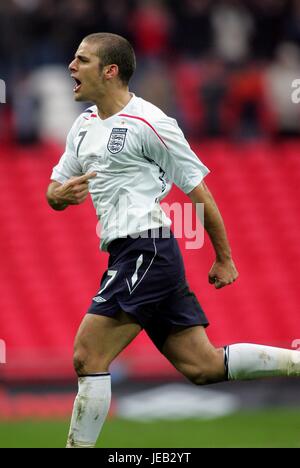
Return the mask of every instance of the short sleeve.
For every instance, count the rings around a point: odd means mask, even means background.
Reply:
[[[210,171],[200,160],[190,147],[176,121],[176,120],[166,117],[152,124],[147,123],[144,127],[144,138],[143,142],[145,155],[152,159],[165,171],[168,178],[178,186],[184,193],[188,193],[198,186],[204,178]]]
[[[51,180],[59,182],[64,183],[72,177],[82,175],[82,168],[77,158],[76,153],[74,142],[75,134],[74,125],[68,135],[64,154],[61,157],[57,165],[53,169],[51,177]]]

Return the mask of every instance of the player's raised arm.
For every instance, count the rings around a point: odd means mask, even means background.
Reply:
[[[204,182],[203,182],[192,190],[188,195],[194,204],[200,203],[204,203],[204,226],[209,236],[214,248],[216,255],[216,259],[209,273],[209,282],[215,285],[216,289],[221,288],[235,281],[238,277],[238,273],[232,259],[230,246],[228,240],[224,223],[222,217],[215,201],[211,193]]]
[[[67,206],[72,205],[78,205],[84,202],[88,196],[89,190],[89,180],[93,178],[97,175],[95,171],[82,176],[77,177],[73,177],[69,180],[62,184],[56,181],[51,182],[49,186],[46,194],[49,205],[55,210],[59,211],[64,210]]]

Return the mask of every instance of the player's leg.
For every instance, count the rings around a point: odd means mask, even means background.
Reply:
[[[109,372],[109,366],[115,358],[141,331],[141,327],[133,317],[121,311],[113,317],[93,314],[87,314],[84,318],[80,326],[75,339],[74,350],[74,366],[78,376],[89,374]]]
[[[300,376],[300,352],[298,351],[255,344],[243,343],[230,345],[223,348],[216,349],[210,342],[203,327],[199,326],[185,328],[174,328],[166,339],[161,351],[179,371],[195,384],[206,384],[228,380],[247,380],[267,377],[280,376]]]
[[[110,364],[118,355],[141,331],[141,326],[127,314],[120,312],[114,318],[99,315],[87,314],[82,321],[75,340],[74,359],[74,366],[79,379],[78,392],[74,405],[67,445],[68,448],[77,447],[87,448],[95,445],[100,432],[109,410],[111,395],[111,384],[109,370]]]
[[[200,385],[217,382],[225,380],[224,352],[223,348],[216,349],[210,342],[206,334],[204,327],[200,326],[187,327],[173,327],[162,348],[162,352],[165,356],[174,366],[182,374],[195,384]]]

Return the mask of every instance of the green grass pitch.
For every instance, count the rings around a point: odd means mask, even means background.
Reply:
[[[221,418],[207,421],[197,420],[165,421],[145,422],[141,423],[118,419],[112,419],[106,422],[100,438],[97,447],[116,448],[161,448],[168,447],[172,448],[213,447],[281,447],[300,448],[300,409],[276,409],[271,410],[244,412]],[[69,422],[60,421],[23,421],[21,422],[0,422],[0,448],[54,448],[64,447]]]

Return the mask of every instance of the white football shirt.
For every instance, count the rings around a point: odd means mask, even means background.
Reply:
[[[171,225],[171,221],[161,208],[159,203],[169,192],[173,182],[185,193],[191,192],[209,172],[208,168],[202,163],[191,149],[176,121],[166,115],[154,105],[132,94],[131,100],[120,112],[104,120],[99,117],[96,106],[92,106],[80,115],[69,132],[65,151],[52,173],[51,179],[63,184],[72,177],[95,171],[98,175],[89,181],[89,189],[101,227],[101,249],[106,250],[109,243],[114,239],[136,234],[151,229]]]

